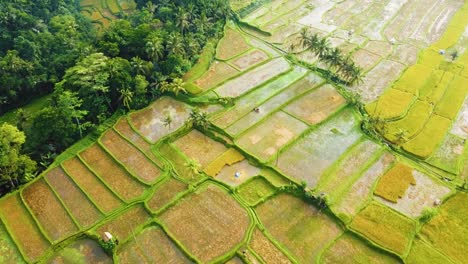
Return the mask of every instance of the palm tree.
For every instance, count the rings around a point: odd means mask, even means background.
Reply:
[[[205,12],[202,12],[199,19],[197,20],[196,21],[196,25],[198,29],[202,33],[204,33],[207,27],[208,29],[211,25],[211,18],[207,17]]]
[[[158,7],[158,5],[153,4],[153,2],[152,1],[148,1],[146,4],[145,9],[149,11],[148,12],[152,15],[154,15],[155,12]]]
[[[133,92],[128,89],[121,89],[120,92],[120,96],[119,101],[122,101],[123,105],[129,110],[130,110],[130,103],[132,102],[133,96]]]
[[[329,47],[329,43],[327,38],[321,38],[317,41],[315,50],[320,59],[322,59],[323,60],[326,54],[328,54],[330,49]]]
[[[173,32],[169,34],[166,44],[166,50],[171,53],[179,55],[182,55],[184,58],[185,56],[185,51],[183,45],[182,38],[180,34]]]
[[[353,66],[351,70],[350,85],[354,85],[362,83],[363,79],[362,73],[363,69],[357,66]]]
[[[164,48],[162,39],[159,37],[154,37],[152,38],[146,42],[145,47],[145,51],[149,59],[153,61],[158,61],[163,55],[163,50]]]
[[[450,54],[452,61],[456,60],[459,56],[458,51],[456,50],[454,51]]]
[[[309,28],[305,27],[303,27],[300,31],[300,37],[299,35],[300,42],[302,46],[302,47],[307,49],[310,48],[310,33]]]
[[[171,127],[171,123],[172,125],[173,120],[172,116],[169,114],[168,113],[163,121],[164,126],[168,127],[170,129]]]
[[[206,114],[207,113],[201,112],[197,109],[196,109],[192,111],[190,115],[190,119],[192,120],[194,126],[197,128],[202,131],[206,131],[210,126],[211,125]]]
[[[131,59],[131,64],[133,69],[136,74],[146,75],[147,73],[147,69],[145,63],[146,62],[139,57],[137,56]]]
[[[192,174],[193,175],[191,176],[200,174],[201,166],[201,165],[198,161],[193,159],[189,159],[185,165],[188,168]]]
[[[178,13],[176,17],[176,26],[179,27],[180,27],[181,33],[183,36],[187,28],[189,28],[190,24],[189,15],[183,8],[179,8]]]
[[[162,92],[171,92],[175,94],[177,97],[180,92],[186,93],[187,92],[183,86],[185,85],[185,84],[182,79],[178,78],[174,78],[171,83],[166,82],[168,81],[163,81],[160,86]]]
[[[340,65],[341,65],[343,59],[342,56],[341,52],[339,48],[333,48],[331,49],[330,49],[329,53],[326,54],[324,59],[326,63],[328,63],[330,67],[337,67]]]

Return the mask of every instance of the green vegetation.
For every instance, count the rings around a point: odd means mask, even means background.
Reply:
[[[416,232],[416,224],[408,218],[398,214],[387,207],[379,203],[373,202],[357,214],[350,226],[351,229],[365,236],[375,243],[384,247],[401,256],[405,255]]]
[[[19,184],[24,183],[34,177],[36,163],[27,156],[22,154],[22,148],[25,141],[25,135],[15,127],[6,123],[0,124],[0,191],[10,190],[16,188]]]
[[[329,41],[326,37],[324,38],[320,37],[317,33],[312,34],[308,28],[303,28],[300,33],[300,39],[302,47],[307,51],[311,51],[318,56],[319,60],[325,63],[341,78],[346,81],[349,85],[357,84],[362,81],[363,69],[359,67],[353,62],[349,56],[344,56],[342,52],[339,48],[331,48]]]
[[[0,11],[2,32],[0,54],[0,67],[3,73],[0,80],[0,113],[25,105],[30,101],[47,93],[51,94],[25,106],[23,110],[13,111],[0,118],[1,122],[10,122],[26,133],[25,148],[23,153],[27,153],[40,164],[39,172],[52,162],[55,156],[101,124],[117,111],[141,108],[164,93],[185,93],[184,82],[180,79],[197,60],[206,43],[220,38],[228,12],[228,4],[220,0],[169,2],[154,5],[149,1],[137,1],[137,6],[131,1],[82,1],[83,13],[76,1],[67,0],[55,5],[28,1],[0,4]],[[91,22],[84,14],[101,23],[100,34],[96,34]],[[97,12],[104,19],[107,9],[111,12],[105,21],[93,15]],[[8,187],[1,183],[0,194],[4,194]],[[35,171],[28,171],[29,179]],[[22,179],[26,177],[23,171]],[[123,10],[129,11],[124,15]]]
[[[412,174],[412,168],[400,163],[398,163],[383,175],[379,180],[374,193],[379,196],[385,199],[394,203],[397,203],[399,198],[402,198],[410,184],[415,185],[416,183],[414,178]]]

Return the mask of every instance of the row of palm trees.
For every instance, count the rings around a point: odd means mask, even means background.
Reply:
[[[318,56],[319,60],[325,63],[332,69],[333,69],[338,76],[339,77],[350,85],[354,85],[362,81],[363,70],[353,62],[349,55],[347,56],[344,55],[338,47],[333,48],[326,37],[320,37],[317,33],[313,33],[306,27],[301,29],[300,34],[300,41],[303,48],[310,51],[314,53]]]

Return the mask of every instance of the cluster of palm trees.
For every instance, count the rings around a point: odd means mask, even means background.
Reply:
[[[317,33],[313,33],[306,27],[300,31],[300,41],[303,48],[310,51],[314,53],[318,56],[319,60],[327,64],[330,68],[334,70],[337,75],[349,85],[354,85],[362,81],[363,70],[359,66],[358,67],[350,57],[343,54],[339,48],[335,47],[336,48],[331,47],[329,42],[326,37],[320,37]]]

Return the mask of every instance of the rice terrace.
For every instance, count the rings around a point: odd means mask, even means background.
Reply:
[[[221,39],[207,43],[196,64],[182,76],[184,89],[181,93],[167,91],[143,109],[130,111],[101,125],[98,137],[81,141],[66,150],[35,179],[0,199],[0,263],[378,263],[468,263],[468,0],[229,0],[230,12]],[[110,23],[137,8],[134,0],[81,0],[81,13],[90,18],[99,35]],[[160,1],[153,1],[157,10]]]

